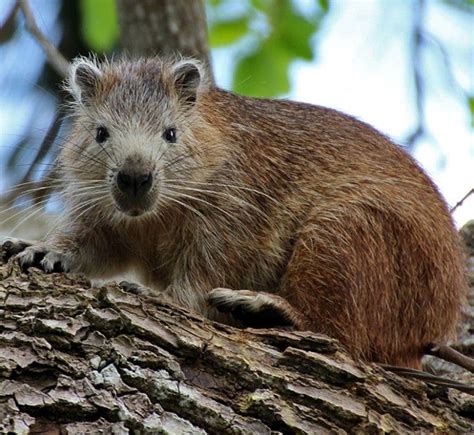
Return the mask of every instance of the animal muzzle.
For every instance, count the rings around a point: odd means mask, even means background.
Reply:
[[[155,181],[152,172],[143,161],[139,161],[127,160],[117,173],[115,180],[114,196],[118,209],[128,215],[133,216],[137,216],[149,210],[155,201],[153,190],[153,186]]]

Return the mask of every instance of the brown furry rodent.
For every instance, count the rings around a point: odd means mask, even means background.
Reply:
[[[235,319],[248,326],[292,326],[324,333],[339,339],[356,358],[401,365],[418,367],[426,346],[432,342],[442,342],[451,336],[458,319],[464,285],[463,261],[458,237],[446,205],[434,185],[410,156],[369,125],[331,109],[294,102],[257,99],[239,96],[210,86],[199,63],[188,58],[170,62],[157,58],[109,63],[79,58],[73,66],[68,86],[75,98],[73,109],[74,128],[60,155],[66,207],[61,225],[43,242],[26,247],[17,257],[23,266],[38,265],[47,271],[68,270],[104,278],[133,268],[139,275],[143,284],[163,293],[176,302],[214,319]],[[10,242],[10,251],[16,253],[26,246]]]

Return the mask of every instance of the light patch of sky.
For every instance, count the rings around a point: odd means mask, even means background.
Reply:
[[[409,69],[408,51],[413,17],[412,1],[400,0],[334,0],[328,18],[315,41],[317,52],[316,60],[310,63],[296,62],[291,69],[292,88],[288,98],[331,107],[350,114],[372,125],[401,144],[415,126],[416,116],[413,92],[414,87]],[[422,61],[426,72],[426,120],[428,136],[417,143],[414,156],[425,170],[435,181],[451,207],[474,186],[474,137],[466,102],[451,86],[445,74],[437,50],[424,50]],[[473,61],[474,49],[473,18],[457,12],[438,1],[427,2],[426,21],[428,31],[437,37],[447,48],[451,57],[455,78],[470,94],[474,93],[474,74]],[[227,88],[231,82],[229,59],[235,62],[239,47],[230,56],[227,50],[215,50],[213,58],[218,83]],[[458,226],[474,218],[474,195],[453,214]],[[306,6],[311,2],[298,2],[303,10],[310,10]]]

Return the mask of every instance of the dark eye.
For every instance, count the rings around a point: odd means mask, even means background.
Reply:
[[[168,142],[171,143],[175,143],[177,138],[176,137],[176,129],[174,128],[169,128],[167,129],[166,129],[163,135],[164,139]]]
[[[102,127],[98,127],[96,133],[96,140],[98,143],[102,143],[106,141],[109,136],[108,130],[104,127],[100,126]]]

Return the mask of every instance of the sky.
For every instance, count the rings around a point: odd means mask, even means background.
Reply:
[[[321,31],[314,40],[317,56],[314,62],[297,62],[292,66],[291,75],[292,88],[288,98],[331,107],[350,114],[376,127],[401,145],[414,126],[415,118],[412,81],[408,68],[407,50],[412,14],[410,0],[333,0],[331,10]],[[425,50],[422,61],[427,74],[427,104],[426,119],[429,136],[417,144],[414,155],[420,164],[435,181],[451,206],[461,199],[474,185],[474,135],[467,106],[452,89],[442,70],[442,64],[435,50]],[[0,169],[12,138],[21,134],[24,126],[33,123],[33,131],[39,137],[48,124],[54,108],[53,104],[44,102],[42,89],[35,89],[34,97],[26,93],[26,86],[35,82],[43,57],[41,50],[27,33],[21,35],[21,52],[27,54],[19,58],[17,48],[0,45]],[[427,0],[427,29],[443,42],[451,57],[455,77],[465,90],[474,95],[474,17],[454,11],[437,0]],[[58,40],[59,32],[54,25],[57,8],[56,0],[41,0],[41,8],[38,2],[32,2],[40,26],[52,40]],[[213,63],[217,83],[225,88],[230,85],[232,60],[235,50],[226,48],[213,51]],[[459,226],[474,218],[474,196],[471,196],[453,215]],[[0,0],[0,21],[12,0]],[[5,184],[4,177],[0,177],[0,190]],[[302,0],[303,7],[315,0]],[[22,69],[15,68],[17,62],[22,62]]]

